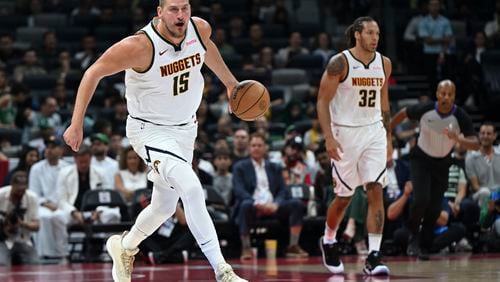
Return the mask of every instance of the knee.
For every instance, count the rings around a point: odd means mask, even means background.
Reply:
[[[242,202],[240,206],[240,213],[246,214],[251,213],[253,213],[254,206],[252,201],[250,200],[246,200]]]

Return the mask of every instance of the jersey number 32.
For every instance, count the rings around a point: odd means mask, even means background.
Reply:
[[[358,105],[361,107],[375,107],[376,97],[377,90],[366,90],[364,89],[359,91],[360,99]]]

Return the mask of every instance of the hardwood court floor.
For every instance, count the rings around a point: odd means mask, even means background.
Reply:
[[[370,281],[374,282],[397,281],[500,281],[500,254],[488,255],[453,254],[455,255],[437,256],[433,257],[428,261],[420,261],[412,258],[402,257],[391,257],[385,259],[393,274],[389,277],[366,277],[361,271],[365,258],[354,256],[348,256],[343,259],[347,273],[343,276],[331,275],[323,268],[320,257],[314,257],[302,260],[281,259],[273,260],[260,259],[243,263],[238,260],[230,261],[236,271],[250,281],[258,281],[277,282],[294,281],[319,282]],[[82,264],[52,265],[0,267],[0,282],[48,282],[71,281],[111,281],[111,264],[107,263],[99,264]],[[132,281],[214,281],[213,271],[205,261],[191,261],[186,264],[149,266],[139,263],[135,267]]]

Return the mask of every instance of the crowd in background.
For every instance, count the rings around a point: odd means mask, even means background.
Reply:
[[[125,135],[127,113],[122,73],[105,79],[96,92],[85,121],[85,145],[74,155],[63,143],[60,136],[69,121],[78,84],[84,72],[111,44],[147,25],[155,13],[156,1],[97,1],[19,0],[0,2],[0,180],[6,187],[0,189],[1,233],[0,248],[8,248],[13,256],[0,256],[0,265],[15,262],[37,262],[39,257],[64,259],[69,255],[67,226],[75,224],[103,224],[130,220],[135,214],[125,214],[120,209],[101,206],[89,211],[82,209],[87,191],[105,189],[117,191],[130,208],[148,203],[135,192],[148,187],[146,166],[128,144]],[[380,52],[389,50],[384,31],[387,27],[377,6],[383,1],[318,1],[255,0],[249,1],[191,1],[193,14],[209,21],[213,27],[212,38],[228,65],[239,80],[256,79],[268,86],[272,99],[270,112],[253,122],[243,122],[229,114],[225,91],[221,83],[208,71],[204,71],[205,83],[203,99],[197,114],[199,129],[193,163],[193,168],[204,186],[221,196],[222,203],[208,207],[213,218],[238,222],[242,243],[242,258],[250,257],[249,212],[261,216],[277,214],[290,220],[290,248],[297,246],[304,218],[322,217],[334,196],[331,166],[325,150],[315,108],[319,80],[329,57],[345,49],[342,31],[357,16],[372,14],[382,28]],[[500,48],[500,1],[483,1],[479,4],[468,1],[432,1],[405,1],[399,8],[414,16],[405,19],[405,30],[397,30],[397,60],[392,59],[397,73],[427,75],[428,90],[412,100],[391,98],[394,113],[402,103],[415,103],[435,98],[436,82],[449,77],[457,83],[457,102],[472,111],[487,109],[496,101],[492,97],[499,74],[485,67],[484,54]],[[458,146],[453,153],[455,164],[450,167],[448,187],[432,241],[428,252],[459,251],[500,251],[500,148],[496,145],[498,124],[481,120],[476,123],[481,150],[467,152]],[[384,192],[387,218],[382,251],[388,254],[406,254],[408,239],[404,227],[412,197],[412,185],[409,179],[408,157],[419,133],[417,125],[407,121],[395,130],[395,160],[387,164],[389,183]],[[185,256],[182,252],[194,244],[187,231],[181,204],[175,217],[164,224],[154,235],[181,243],[174,250],[151,239],[143,247],[149,260],[157,262],[181,261]],[[366,194],[359,188],[346,215],[343,231],[338,234],[359,254],[366,254]],[[250,180],[245,177],[245,165],[252,169],[252,160],[263,159],[275,165],[272,172],[255,170],[254,183],[267,174],[273,195],[262,195],[262,208],[250,212],[245,205]],[[444,47],[438,50],[431,48],[428,41],[429,31]],[[281,198],[288,201],[283,209],[269,205]],[[303,254],[297,248],[286,254]],[[398,85],[397,79],[391,79],[391,85]],[[439,31],[428,29],[432,23]],[[308,190],[296,191],[298,185]]]

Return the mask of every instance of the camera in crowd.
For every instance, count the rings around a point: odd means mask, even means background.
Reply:
[[[16,206],[12,211],[7,213],[0,211],[0,241],[4,241],[10,236],[16,233],[17,233],[18,225],[20,221],[24,218],[24,215],[26,211],[26,209],[22,209],[20,206]]]

